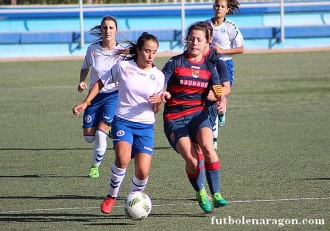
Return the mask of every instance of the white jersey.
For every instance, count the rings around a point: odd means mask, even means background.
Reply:
[[[211,24],[213,28],[213,39],[211,45],[211,47],[216,46],[214,45],[218,46],[223,49],[230,49],[243,46],[244,42],[243,37],[239,29],[232,21],[225,18],[223,23],[219,26],[214,26],[211,19],[207,20],[207,22]],[[232,59],[232,55],[230,55],[224,54],[221,59],[226,60]]]
[[[124,49],[121,45],[117,45],[113,50],[107,51],[102,48],[100,43],[96,43],[98,44],[93,44],[88,47],[84,61],[82,65],[81,69],[90,69],[91,67],[90,74],[90,82],[89,89],[93,88],[92,87],[100,78],[102,76],[108,71],[112,68],[112,66],[119,62],[122,59],[114,54],[119,49]],[[100,93],[110,93],[115,91],[118,90],[117,86],[114,84],[110,85],[108,85],[101,89]]]
[[[119,87],[119,92],[117,108],[115,114],[117,116],[126,120],[147,124],[153,124],[155,121],[155,113],[153,112],[152,105],[149,101],[149,97],[156,93],[162,93],[165,79],[163,72],[159,71],[155,66],[148,70],[143,70],[136,66],[136,62],[132,60],[127,61],[122,61],[115,65],[111,70],[101,77],[101,79],[105,86],[118,81]]]

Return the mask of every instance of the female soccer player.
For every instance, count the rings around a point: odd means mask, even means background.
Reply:
[[[83,134],[86,142],[90,143],[94,142],[93,157],[92,163],[88,175],[92,178],[99,178],[99,166],[100,166],[107,148],[107,137],[114,114],[118,99],[118,88],[114,83],[103,88],[100,92],[87,107],[84,113],[83,120]],[[78,87],[78,92],[81,92],[88,87],[85,81],[90,69],[90,89],[99,78],[101,76],[111,69],[111,67],[119,61],[120,57],[114,56],[114,53],[119,49],[124,49],[116,42],[115,38],[117,33],[117,22],[112,16],[106,16],[101,20],[101,25],[93,27],[90,31],[90,34],[100,37],[99,41],[89,46],[87,50],[85,58],[80,71],[80,81]]]
[[[101,206],[101,211],[106,214],[110,214],[115,203],[128,166],[131,158],[134,158],[135,166],[135,175],[132,179],[130,192],[137,191],[143,191],[147,185],[150,167],[153,154],[155,113],[159,111],[162,105],[162,93],[164,85],[164,74],[153,65],[153,62],[159,46],[158,40],[155,36],[144,32],[138,39],[136,44],[131,44],[128,52],[132,56],[125,56],[126,61],[122,61],[117,64],[98,81],[94,85],[83,103],[79,104],[73,108],[73,112],[76,116],[87,107],[87,106],[103,87],[118,81],[119,93],[118,104],[112,124],[113,143],[115,148],[115,160],[111,168],[109,192]]]
[[[207,20],[213,27],[213,37],[211,45],[216,51],[217,53],[222,54],[222,59],[226,62],[229,80],[230,80],[230,86],[232,86],[235,71],[234,64],[232,59],[234,54],[242,54],[244,51],[244,42],[243,37],[237,25],[230,20],[224,17],[228,14],[232,15],[237,8],[239,10],[239,0],[215,0],[213,5],[214,15],[211,19]],[[219,115],[219,126],[224,126],[225,120],[225,113]]]
[[[211,86],[215,89],[217,100],[225,104],[225,96],[222,94],[219,76],[214,65],[210,62],[206,60],[203,54],[205,50],[209,45],[210,37],[207,26],[201,21],[190,26],[188,30],[186,49],[184,53],[173,57],[165,64],[163,70],[167,84],[166,92],[171,96],[167,98],[164,110],[164,131],[171,146],[182,156],[186,163],[185,169],[189,180],[195,191],[200,207],[206,212],[212,212],[212,205],[208,197],[204,187],[204,169],[199,168],[199,158],[195,143],[200,147],[205,157],[206,176],[208,180],[214,206],[219,208],[221,199],[219,181],[219,174],[220,162],[212,143],[213,138],[212,129],[212,124],[209,117],[208,107],[205,105],[209,87]]]

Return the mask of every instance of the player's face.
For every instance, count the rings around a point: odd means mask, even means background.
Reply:
[[[104,41],[114,41],[117,31],[116,25],[114,21],[110,20],[106,20],[102,23],[101,28],[103,40]]]
[[[190,56],[190,57],[195,58],[200,58],[208,45],[209,45],[207,39],[206,41],[206,37],[205,32],[204,32],[200,30],[192,30],[189,35],[188,38],[188,40],[187,49]]]
[[[137,62],[138,67],[142,69],[147,69],[151,68],[157,53],[158,47],[158,43],[152,40],[147,40],[142,48],[137,50],[138,57]]]
[[[216,18],[221,18],[225,17],[229,10],[228,5],[228,4],[227,0],[219,0],[215,1],[215,2],[213,6],[214,12],[215,19]]]

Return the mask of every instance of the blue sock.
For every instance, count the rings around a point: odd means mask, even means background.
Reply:
[[[209,186],[210,192],[213,196],[214,193],[220,193],[220,161],[215,161],[217,162],[209,163],[205,163],[206,177],[207,181]]]
[[[198,192],[202,189],[203,189],[204,185],[204,169],[203,167],[199,167],[198,171],[195,173],[194,174],[186,172],[189,180],[195,191]]]

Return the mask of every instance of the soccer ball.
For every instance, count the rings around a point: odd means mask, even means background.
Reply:
[[[124,210],[127,216],[132,219],[135,220],[141,220],[146,218],[149,214],[151,210],[152,206],[151,201],[148,195],[142,192],[136,191],[137,192],[132,192],[126,196],[124,203]]]

